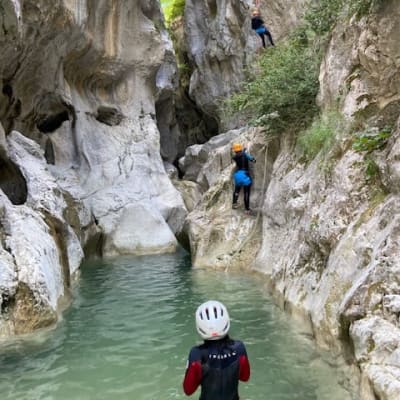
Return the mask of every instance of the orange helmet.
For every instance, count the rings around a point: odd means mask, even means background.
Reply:
[[[239,143],[234,143],[232,147],[232,150],[235,152],[239,152],[243,150],[243,145]]]

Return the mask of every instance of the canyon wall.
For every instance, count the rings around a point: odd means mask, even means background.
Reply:
[[[343,131],[338,130],[335,144],[327,154],[322,153],[309,163],[299,156],[293,134],[284,133],[267,148],[268,132],[264,141],[251,139],[247,130],[230,141],[252,142],[252,153],[262,147],[267,161],[256,165],[255,196],[251,199],[257,218],[249,220],[236,210],[230,210],[231,194],[230,174],[232,166],[218,161],[222,154],[229,152],[229,146],[219,148],[198,168],[197,181],[210,170],[210,165],[220,165],[219,181],[208,189],[198,207],[188,215],[194,264],[202,268],[208,264],[226,269],[238,267],[259,271],[266,277],[271,291],[284,309],[300,320],[321,347],[344,357],[353,370],[348,383],[362,400],[398,399],[400,391],[400,328],[399,323],[400,287],[399,274],[400,240],[398,159],[400,131],[399,81],[399,61],[400,50],[397,40],[400,21],[400,5],[395,0],[381,3],[372,14],[359,17],[343,18],[330,35],[320,72],[319,103],[323,111],[338,110],[336,127],[343,126]],[[362,134],[369,138],[381,131],[390,132],[390,137],[385,144],[368,151],[359,151],[353,145],[355,138]],[[258,210],[261,190],[262,206]],[[255,262],[248,253],[256,254]]]
[[[175,235],[181,231],[187,211],[181,196],[169,180],[160,155],[160,137],[157,125],[157,102],[171,98],[177,84],[175,55],[171,41],[167,33],[158,1],[57,0],[21,1],[3,0],[0,6],[0,49],[2,56],[0,71],[1,92],[0,97],[1,147],[0,155],[1,221],[1,250],[0,263],[1,313],[0,324],[4,332],[15,333],[28,332],[56,321],[57,312],[68,297],[70,282],[84,255],[111,256],[174,251],[178,245]]]

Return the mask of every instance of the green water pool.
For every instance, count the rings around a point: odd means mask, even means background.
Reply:
[[[63,315],[63,319],[55,329],[29,337],[0,343],[0,391],[2,400],[166,400],[187,398],[182,391],[182,381],[188,353],[193,344],[200,342],[195,330],[193,313],[199,304],[209,299],[221,300],[227,306],[231,317],[231,337],[242,340],[246,345],[252,369],[251,381],[240,384],[241,400],[348,400],[352,398],[340,383],[343,379],[342,372],[326,363],[307,336],[301,334],[292,321],[274,305],[265,290],[263,279],[255,275],[198,270],[192,269],[187,254],[180,252],[172,255],[151,256],[87,262],[82,268],[81,276],[73,290],[73,303]],[[198,392],[190,398],[198,399]]]

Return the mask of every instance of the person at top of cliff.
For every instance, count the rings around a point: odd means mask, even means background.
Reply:
[[[238,143],[234,143],[232,147],[234,154],[232,158],[236,165],[233,177],[234,181],[234,187],[232,207],[234,209],[238,207],[238,202],[240,191],[243,186],[244,196],[245,213],[251,216],[250,203],[250,196],[251,188],[253,180],[250,174],[250,167],[249,162],[255,163],[256,161],[254,157],[247,153],[242,144]]]
[[[261,38],[263,47],[265,48],[266,46],[265,36],[267,36],[271,45],[271,46],[275,46],[272,36],[270,32],[265,25],[264,20],[261,18],[260,13],[258,9],[254,9],[252,12],[252,17],[251,22],[252,28]]]
[[[211,300],[204,303],[197,308],[195,315],[196,328],[199,335],[204,340],[202,344],[194,347],[190,350],[183,383],[184,394],[190,396],[201,386],[200,400],[239,400],[238,387],[240,381],[248,381],[250,377],[250,366],[245,346],[241,341],[231,339],[228,335],[230,320],[226,307],[218,301]]]

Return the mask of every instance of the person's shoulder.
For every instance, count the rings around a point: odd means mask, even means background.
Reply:
[[[204,348],[204,343],[199,344],[195,345],[191,348],[191,351],[201,351],[202,348]]]
[[[246,351],[246,349],[244,343],[240,340],[233,340],[233,345],[238,352],[241,353],[245,353]]]
[[[194,360],[196,360],[201,359],[202,345],[196,345],[191,348],[189,355],[189,359],[193,361]]]

